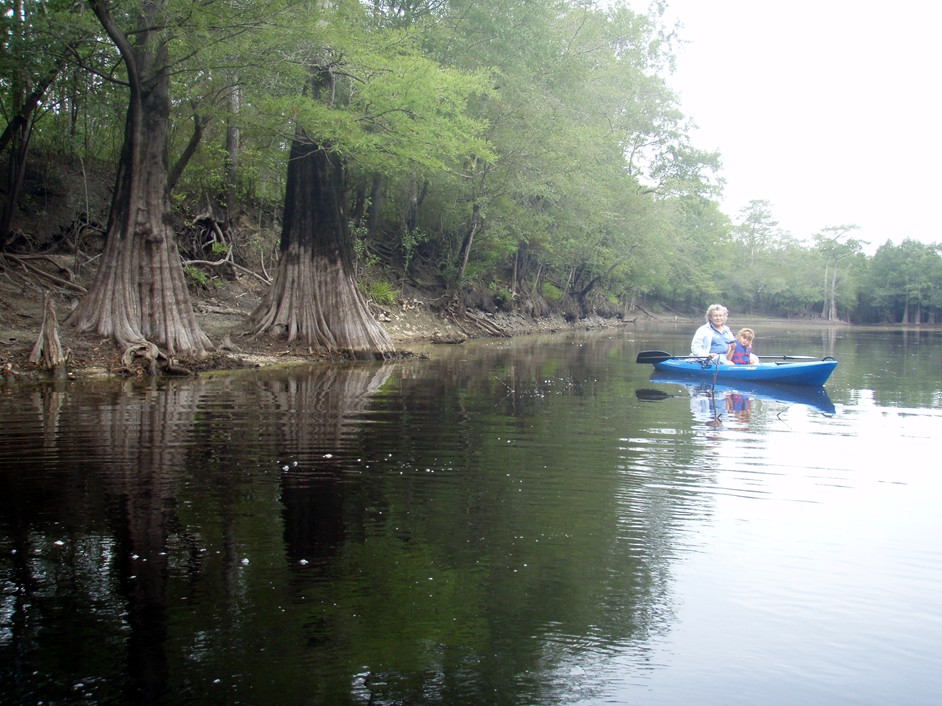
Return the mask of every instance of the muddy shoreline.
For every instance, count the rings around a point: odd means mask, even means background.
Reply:
[[[176,374],[198,373],[216,370],[258,368],[330,360],[329,355],[270,336],[255,336],[250,334],[250,316],[261,295],[257,284],[244,279],[192,296],[196,319],[217,349],[201,360],[182,359],[173,361]],[[595,317],[569,322],[561,314],[536,319],[514,312],[475,312],[464,322],[450,320],[433,302],[411,293],[390,305],[371,305],[374,314],[389,334],[402,357],[412,356],[409,345],[431,343],[458,345],[469,339],[489,337],[481,330],[494,330],[507,337],[531,334],[621,327],[632,323],[623,320]],[[5,383],[56,377],[30,360],[30,354],[41,332],[43,319],[43,291],[38,285],[9,277],[7,272],[0,272],[0,366]],[[123,352],[113,341],[77,332],[68,325],[68,315],[77,300],[59,296],[55,302],[61,346],[68,354],[67,370],[58,372],[70,378],[125,376],[144,376],[154,373],[143,364],[129,366],[122,359]]]

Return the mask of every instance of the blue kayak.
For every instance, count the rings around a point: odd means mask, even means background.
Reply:
[[[688,359],[672,358],[652,363],[658,372],[674,375],[719,381],[729,384],[739,381],[796,385],[822,386],[837,366],[837,360],[788,361],[764,362],[757,365],[715,365],[704,359]]]

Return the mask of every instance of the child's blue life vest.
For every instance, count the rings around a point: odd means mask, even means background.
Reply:
[[[745,347],[737,340],[735,343],[735,347],[730,360],[735,364],[741,365],[746,364],[750,364],[751,360],[751,346]]]

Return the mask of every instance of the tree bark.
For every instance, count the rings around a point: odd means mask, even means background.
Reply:
[[[827,317],[829,321],[837,321],[838,319],[836,300],[836,285],[838,266],[838,258],[835,257],[831,273],[831,282],[829,294],[828,317]]]
[[[54,301],[50,293],[46,292],[44,296],[44,309],[42,327],[38,338],[30,354],[30,362],[39,365],[44,369],[62,375],[66,373],[67,354],[62,348],[58,332],[58,323]]]
[[[168,191],[168,136],[170,104],[167,40],[154,27],[160,26],[160,2],[145,3],[144,11],[154,16],[141,16],[134,44],[118,26],[102,1],[89,0],[92,9],[122,55],[127,68],[130,93],[123,144],[106,233],[106,245],[94,283],[69,320],[76,328],[112,338],[127,348],[144,344],[157,353],[155,343],[164,345],[170,355],[182,352],[201,354],[211,345],[195,318],[171,224],[171,210]]]
[[[11,233],[13,218],[21,193],[26,170],[27,158],[32,131],[32,123],[30,119],[19,123],[11,133],[10,142],[12,146],[9,155],[7,179],[7,192],[0,209],[0,252],[5,250],[11,238]]]
[[[410,192],[407,212],[405,220],[406,232],[412,232],[418,228],[419,209],[418,177],[416,173],[412,172],[410,179]]]
[[[27,159],[35,115],[40,102],[65,64],[64,55],[59,57],[45,77],[26,95],[27,87],[14,75],[11,80],[10,93],[12,97],[12,114],[0,136],[0,153],[4,152],[9,144],[10,150],[6,183],[6,194],[0,210],[0,252],[5,250],[11,238],[11,231],[13,219],[19,200],[25,175]]]
[[[169,172],[166,189],[168,193],[172,192],[187,165],[195,154],[202,139],[204,131],[210,120],[208,116],[201,116],[196,109],[194,109],[193,122],[193,131],[189,140],[180,157]]]
[[[482,226],[483,219],[481,202],[486,192],[486,181],[488,169],[484,164],[481,174],[480,192],[472,195],[472,210],[470,222],[459,252],[459,264],[455,280],[454,286],[459,287],[463,281],[474,239]],[[474,165],[478,166],[477,158]]]
[[[225,147],[226,151],[226,199],[227,221],[230,224],[234,222],[239,211],[238,192],[237,188],[239,161],[241,146],[241,134],[238,122],[241,110],[241,87],[237,81],[229,89],[229,108],[230,116],[227,123]]]
[[[281,255],[273,285],[253,314],[256,333],[272,333],[331,352],[351,354],[355,357],[384,357],[394,351],[394,344],[386,332],[373,317],[353,275],[352,245],[344,211],[343,186],[343,171],[338,157],[311,139],[300,127],[296,132],[290,151],[281,242]]]
[[[372,241],[378,240],[380,236],[381,218],[381,212],[384,201],[384,192],[385,180],[381,174],[377,174],[373,177],[369,209],[367,217],[367,228],[368,238]]]

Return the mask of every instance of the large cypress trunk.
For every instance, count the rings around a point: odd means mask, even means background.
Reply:
[[[210,344],[195,318],[171,224],[171,210],[168,191],[168,133],[170,110],[169,79],[166,42],[153,27],[158,26],[157,17],[141,17],[136,42],[132,44],[100,3],[92,2],[92,6],[104,27],[119,48],[127,66],[130,90],[123,148],[113,195],[104,252],[94,283],[69,320],[78,328],[112,338],[126,346],[163,344],[170,355],[182,352],[202,354]],[[152,13],[160,13],[156,3],[146,3]]]
[[[290,151],[281,242],[281,256],[273,285],[253,314],[257,333],[267,332],[286,337],[289,342],[301,342],[326,351],[351,354],[357,357],[382,357],[394,351],[394,343],[369,311],[368,306],[355,281],[349,231],[343,207],[343,171],[339,157],[313,141],[299,128],[296,133]]]

